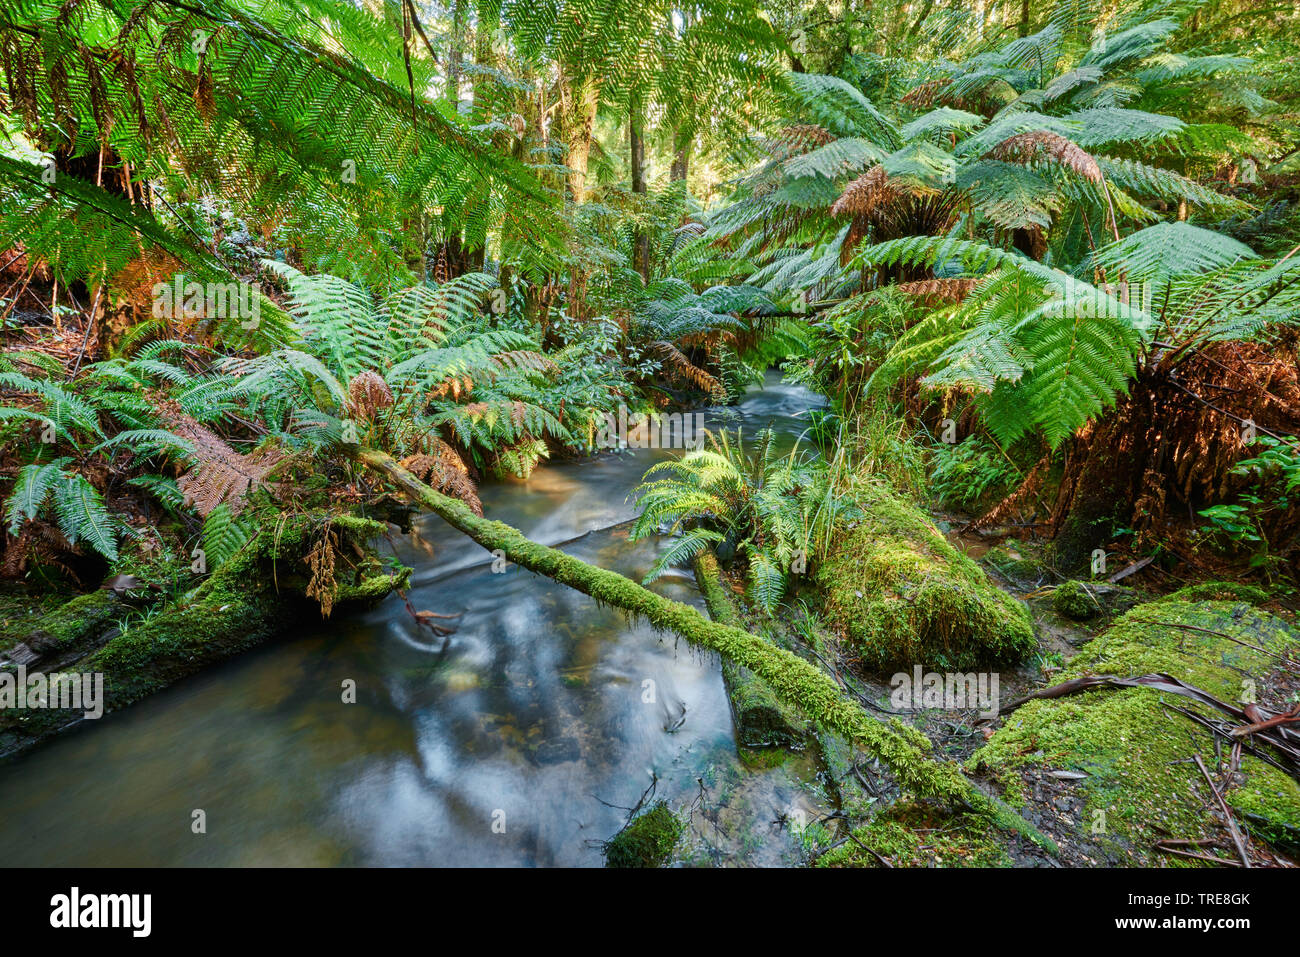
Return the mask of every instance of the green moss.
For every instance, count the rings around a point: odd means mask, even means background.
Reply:
[[[130,628],[110,642],[83,665],[83,669],[105,671],[107,697],[111,708],[125,705],[211,663],[231,656],[271,638],[292,620],[309,619],[315,608],[303,596],[307,576],[301,560],[322,525],[323,517],[309,512],[263,532],[187,597],[140,624]],[[396,573],[354,574],[337,582],[335,604],[374,602],[405,582],[409,568]],[[384,528],[379,522],[334,514],[328,518],[343,548],[364,544]],[[379,563],[366,561],[367,571]]]
[[[1136,688],[1096,690],[1058,699],[1030,701],[1012,713],[988,743],[970,758],[971,769],[991,771],[1002,782],[1012,778],[1016,769],[1030,767],[1070,769],[1088,774],[1076,785],[1087,798],[1082,826],[1088,827],[1088,836],[1113,854],[1140,862],[1155,859],[1149,849],[1160,837],[1201,838],[1218,829],[1208,810],[1204,781],[1191,758],[1198,753],[1212,768],[1216,751],[1211,734],[1199,724],[1162,706],[1162,697],[1181,708],[1211,715],[1189,699]],[[1276,659],[1239,641],[1291,655],[1300,643],[1283,621],[1244,604],[1165,601],[1146,603],[1127,613],[1102,635],[1085,646],[1060,679],[1093,673],[1128,677],[1163,671],[1227,701],[1239,701],[1248,681],[1256,681],[1276,668]],[[1241,759],[1244,782],[1227,790],[1229,803],[1251,812],[1261,836],[1287,834],[1300,816],[1300,785],[1248,754]]]
[[[878,669],[909,668],[917,664],[942,670],[1011,663],[1025,658],[1037,645],[1029,610],[991,583],[976,563],[950,545],[919,510],[885,489],[872,489],[860,504],[864,516],[857,526],[842,536],[817,572],[817,583],[825,590],[828,612],[846,630],[854,650],[868,667]]]
[[[839,735],[827,732],[817,733],[816,739],[825,768],[824,775],[826,781],[837,792],[839,810],[851,818],[861,818],[874,813],[874,805],[879,796],[864,787],[860,771],[854,771],[859,756],[852,744]]]
[[[1054,843],[1003,804],[975,788],[956,765],[931,761],[915,743],[867,715],[857,703],[847,698],[831,678],[803,659],[741,629],[709,620],[692,606],[664,598],[620,574],[588,564],[557,549],[535,543],[511,526],[476,515],[467,505],[422,483],[385,453],[360,448],[358,459],[489,551],[499,549],[511,562],[585,593],[598,601],[675,633],[756,673],[785,702],[795,706],[824,728],[844,735],[872,756],[888,764],[900,786],[919,795],[977,811],[998,826],[1024,835],[1054,851]]]
[[[980,818],[971,814],[945,815],[928,806],[915,802],[900,800],[872,821],[855,829],[850,840],[819,858],[817,864],[822,867],[882,867],[881,857],[894,867],[1007,867],[1013,864],[1003,845]]]
[[[683,823],[664,801],[658,801],[630,823],[604,846],[606,866],[618,868],[657,868],[667,864],[684,828]]]
[[[1274,649],[1279,653],[1294,645],[1295,636],[1286,623],[1262,610],[1240,603],[1165,600],[1140,605],[1116,620],[1106,632],[1086,645],[1071,662],[1067,674],[1106,673],[1131,676],[1157,672],[1168,672],[1225,700],[1240,701],[1246,680],[1253,680],[1273,670],[1277,659],[1238,642]]]
[[[29,628],[42,617],[74,597],[75,593],[62,594],[47,588],[34,589],[11,582],[0,582],[0,653],[20,642]]]
[[[34,620],[22,623],[12,628],[9,635],[9,647],[23,641],[35,652],[42,655],[71,652],[93,640],[111,626],[116,618],[127,611],[111,591],[98,590],[76,597]]]
[[[1018,548],[1018,543],[1013,540],[1007,540],[1003,545],[992,548],[985,555],[983,560],[996,568],[1015,583],[1025,585],[1038,583],[1050,574],[1041,561],[1023,554]]]
[[[1082,582],[1071,580],[1063,583],[1054,590],[1052,597],[1052,607],[1059,613],[1076,620],[1082,620],[1093,617],[1101,611],[1100,603]]]
[[[1226,796],[1226,801],[1235,811],[1246,819],[1247,826],[1265,840],[1287,853],[1294,855],[1300,853],[1300,788],[1293,779],[1277,769],[1263,764],[1258,768],[1245,785],[1232,789]]]
[[[783,748],[765,747],[755,748],[738,745],[737,752],[740,760],[747,767],[758,770],[766,770],[780,766],[791,756],[791,752]]]
[[[137,621],[125,621],[120,633],[75,663],[76,671],[104,674],[104,707],[106,712],[126,706],[188,675],[270,639],[293,623],[319,614],[318,606],[303,597],[308,576],[302,559],[328,517],[315,513],[299,514],[265,530],[200,585],[174,603]],[[74,721],[78,717],[57,710],[34,710],[19,712],[0,712],[0,754],[23,749]],[[335,603],[375,601],[406,580],[410,570],[383,571],[377,560],[367,559],[356,569],[340,576]],[[58,622],[73,623],[82,628],[94,617],[109,621],[114,609],[122,608],[110,591],[100,591],[74,600],[55,613]],[[328,516],[343,548],[365,544],[384,528],[379,522],[348,517]]]
[[[745,667],[724,659],[721,668],[732,711],[737,743],[748,748],[791,745],[805,739],[809,722],[776,695],[768,684]],[[740,615],[722,580],[718,563],[711,553],[702,553],[695,559],[695,574],[711,616],[717,621],[734,626],[740,624]]]
[[[1238,601],[1253,604],[1264,604],[1270,600],[1270,596],[1265,590],[1255,586],[1231,582],[1206,582],[1186,587],[1161,598],[1157,601]]]

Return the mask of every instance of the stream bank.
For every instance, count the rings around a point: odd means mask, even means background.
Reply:
[[[15,864],[164,865],[168,864],[601,865],[600,842],[614,835],[652,779],[658,796],[687,811],[693,823],[678,856],[699,863],[794,864],[803,858],[803,842],[784,824],[792,815],[814,820],[828,812],[814,756],[807,751],[773,769],[751,767],[738,754],[718,661],[563,586],[512,567],[494,572],[494,557],[432,516],[416,519],[411,537],[398,540],[397,561],[413,569],[408,596],[414,608],[461,616],[451,637],[431,639],[394,595],[367,612],[341,614],[240,655],[0,766],[0,805],[6,809],[0,853]],[[528,479],[483,486],[484,511],[541,542],[638,580],[649,570],[664,543],[628,543],[626,523],[634,514],[628,494],[661,450],[646,450],[547,465]],[[705,410],[709,428],[774,426],[787,450],[805,428],[799,415],[819,399],[769,375],[767,389],[753,391],[734,409]],[[655,588],[669,598],[701,604],[688,571],[667,575]],[[191,833],[191,814],[205,809],[207,834]],[[355,682],[356,704],[343,703],[344,682]]]

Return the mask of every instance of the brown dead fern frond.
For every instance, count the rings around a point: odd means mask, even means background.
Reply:
[[[1091,183],[1102,184],[1103,174],[1097,161],[1088,153],[1068,138],[1046,130],[1035,130],[1014,135],[1002,141],[985,154],[985,158],[996,159],[1016,163],[1027,164],[1043,159],[1050,159],[1071,170]]]
[[[775,142],[783,146],[789,156],[805,153],[831,142],[835,139],[834,135],[818,124],[793,124],[783,128],[775,138]]]
[[[658,340],[650,344],[649,351],[661,361],[664,370],[674,379],[716,397],[725,397],[725,389],[717,378],[695,364],[673,344],[663,340]]]
[[[432,438],[432,451],[416,453],[405,458],[399,463],[416,477],[439,490],[455,497],[466,503],[479,517],[484,514],[474,481],[470,476],[468,468],[457,452],[448,444],[440,439]]]
[[[989,528],[998,524],[1014,512],[1022,510],[1028,505],[1037,504],[1045,518],[1047,510],[1038,497],[1049,474],[1052,462],[1052,455],[1048,454],[1032,467],[1018,486],[1010,493],[983,515],[963,527],[961,531],[971,531]]]
[[[900,191],[890,180],[883,166],[877,164],[848,184],[840,196],[831,207],[831,214],[836,216],[848,214],[858,219],[864,219],[873,215],[881,206],[894,201],[899,197]]]
[[[939,278],[900,283],[896,286],[898,290],[906,294],[916,297],[920,300],[920,304],[930,306],[946,303],[958,303],[964,300],[975,287],[977,280],[973,278]]]
[[[0,562],[0,577],[14,579],[22,578],[30,566],[46,566],[59,570],[80,586],[81,580],[72,566],[66,561],[71,557],[82,557],[84,553],[79,546],[70,544],[59,528],[52,523],[37,519],[24,523],[17,535],[8,536]]]
[[[369,422],[373,421],[377,412],[390,407],[394,404],[394,396],[387,382],[376,371],[368,370],[353,377],[348,386],[350,398],[347,411],[350,416]]]
[[[909,106],[920,109],[928,109],[934,106],[936,102],[940,100],[945,89],[953,82],[949,76],[924,82],[914,87],[901,97],[901,101]]]
[[[305,557],[305,561],[312,573],[305,589],[306,597],[315,599],[319,604],[323,618],[328,618],[331,614],[337,592],[336,561],[338,546],[338,538],[331,523],[327,523]]]
[[[205,517],[220,504],[226,504],[234,516],[242,511],[248,492],[266,482],[269,475],[287,458],[280,450],[272,448],[260,449],[247,454],[238,453],[216,434],[186,414],[176,402],[154,395],[154,406],[160,417],[172,432],[190,443],[196,452],[198,464],[178,480],[178,486],[188,504],[193,506],[200,515]]]
[[[462,396],[468,396],[472,393],[474,386],[474,381],[471,375],[467,373],[460,375],[454,375],[449,377],[428,392],[431,399],[441,399],[449,397],[454,401],[459,401]]]

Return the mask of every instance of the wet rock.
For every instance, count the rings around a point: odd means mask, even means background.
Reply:
[[[580,744],[574,736],[550,739],[541,742],[532,753],[533,760],[540,765],[550,765],[580,760],[582,755]]]
[[[683,831],[683,823],[664,801],[658,801],[648,810],[637,817],[603,847],[607,867],[628,868],[658,868],[667,864]]]

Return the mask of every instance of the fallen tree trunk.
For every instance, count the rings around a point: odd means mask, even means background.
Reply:
[[[424,508],[436,514],[489,551],[497,552],[516,564],[581,591],[603,604],[613,605],[718,653],[762,678],[782,700],[798,708],[826,728],[842,734],[889,765],[900,784],[918,796],[977,811],[1007,829],[1016,831],[1055,853],[1055,844],[998,799],[980,792],[955,765],[932,761],[923,753],[930,743],[923,735],[898,720],[890,727],[871,719],[856,704],[843,697],[832,680],[803,659],[743,630],[710,620],[693,607],[664,598],[620,574],[591,565],[551,547],[533,542],[513,527],[475,515],[465,503],[427,487],[385,452],[362,448],[355,453],[360,462],[385,477]]]
[[[57,660],[83,652],[88,647],[95,647],[102,642],[102,637],[127,610],[112,590],[99,589],[75,598],[32,621],[22,621],[10,630],[10,634],[0,638],[0,668],[8,664],[32,667],[36,661]]]
[[[746,668],[723,657],[722,673],[733,715],[737,743],[747,747],[789,746],[807,737],[807,721],[793,708],[781,701],[767,684]],[[721,570],[713,553],[707,550],[696,556],[694,564],[695,576],[712,619],[716,622],[739,627],[740,621],[736,609],[721,578]]]
[[[188,595],[147,618],[115,632],[105,643],[60,669],[81,676],[99,676],[102,695],[98,701],[102,715],[121,709],[185,677],[282,634],[295,622],[308,621],[320,611],[317,601],[309,597],[310,570],[303,560],[321,532],[322,519],[309,513],[264,530]],[[44,706],[17,708],[6,707],[0,697],[0,759],[22,752],[51,736],[86,720],[87,710]],[[352,568],[349,560],[341,557],[332,597],[336,605],[371,603],[405,584],[406,572],[383,572],[378,565]],[[335,515],[331,520],[341,547],[361,546],[384,530],[380,522]],[[109,591],[98,591],[64,607],[73,611],[107,608],[124,615],[126,608]],[[100,626],[102,614],[88,615],[88,625]],[[66,611],[57,619],[65,623],[71,615]],[[38,660],[26,673],[37,672]]]

